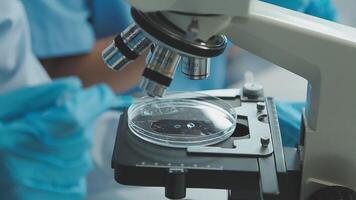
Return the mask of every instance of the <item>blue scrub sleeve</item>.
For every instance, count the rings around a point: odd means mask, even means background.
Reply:
[[[130,7],[125,1],[121,0],[92,0],[92,22],[95,32],[97,38],[101,38],[109,36],[117,35],[127,28],[133,21],[131,17],[130,11]]]
[[[336,10],[331,0],[280,0],[263,0],[263,1],[274,4],[279,6],[297,11],[303,12],[307,14],[322,18],[329,20],[336,20]]]
[[[305,13],[318,17],[333,21],[336,21],[337,17],[337,14],[336,9],[332,1],[328,0],[311,0],[310,4],[308,6],[305,11]]]
[[[33,49],[34,53],[40,58],[56,57],[77,55],[89,52],[93,47],[95,40],[95,36],[94,31],[90,22],[90,14],[89,5],[87,0],[22,0],[29,20],[32,35]]]
[[[281,132],[283,144],[283,146],[291,147],[295,147],[299,144],[300,138],[300,132],[302,117],[302,112],[305,106],[305,103],[287,102],[277,102],[276,105]]]
[[[276,5],[293,10],[297,11],[304,12],[304,8],[307,7],[310,1],[311,0],[262,0],[262,1]]]

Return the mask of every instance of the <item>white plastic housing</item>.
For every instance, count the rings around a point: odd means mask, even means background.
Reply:
[[[250,6],[250,2],[257,0],[126,0],[130,5],[140,10],[145,12],[162,11],[179,11],[187,13],[212,14],[223,14],[233,16],[246,16],[249,14]]]

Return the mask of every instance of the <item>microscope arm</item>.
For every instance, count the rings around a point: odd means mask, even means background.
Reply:
[[[341,79],[345,80],[345,75],[356,71],[356,29],[345,26],[303,14],[262,2],[254,2],[248,18],[238,17],[233,18],[229,27],[223,31],[233,43],[242,48],[305,78],[309,81],[308,101],[307,116],[309,126],[313,129],[317,129],[317,123],[321,97],[323,95],[323,104],[330,97],[325,95],[335,96],[337,92],[343,93],[342,96],[346,95],[345,93],[347,85],[344,85],[345,88],[340,88],[342,80]],[[325,93],[321,94],[322,84],[324,88]],[[349,81],[356,81],[353,75]],[[330,85],[332,88],[327,87]]]
[[[303,133],[305,133],[304,148],[303,178],[302,187],[302,200],[321,185],[344,185],[356,190],[356,179],[354,172],[356,165],[355,147],[356,135],[355,129],[356,121],[356,108],[353,106],[356,102],[355,88],[356,84],[356,29],[282,8],[262,2],[254,2],[251,6],[250,15],[246,17],[234,17],[228,27],[222,33],[227,35],[230,40],[238,46],[305,78],[309,81],[307,104],[304,119]],[[282,83],[276,87],[288,86],[288,82]]]

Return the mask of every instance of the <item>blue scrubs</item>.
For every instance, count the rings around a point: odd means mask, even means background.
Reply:
[[[37,57],[42,58],[70,56],[76,55],[88,52],[91,50],[95,41],[95,33],[89,20],[91,15],[87,1],[81,0],[30,0],[32,1],[22,0],[29,20],[33,45],[33,50]]]
[[[335,20],[336,18],[336,10],[331,0],[263,0],[263,1],[281,6],[286,8],[305,13],[311,15],[329,20]]]
[[[97,38],[100,38],[115,35],[121,32],[127,28],[133,21],[130,14],[130,7],[122,0],[94,0],[92,2],[91,9],[93,13],[92,22],[95,33]]]
[[[97,38],[103,37],[116,34],[122,31],[132,22],[129,13],[129,8],[122,0],[90,0],[30,0],[32,1],[22,0],[29,20],[31,30],[33,45],[33,52],[40,58],[48,58],[68,56],[79,55],[85,53],[90,52]]]

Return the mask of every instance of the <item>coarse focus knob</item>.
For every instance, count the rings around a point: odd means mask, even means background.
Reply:
[[[170,199],[184,199],[186,196],[186,179],[185,174],[186,176],[186,171],[183,169],[169,169],[168,173],[167,174],[165,192],[165,196]]]

